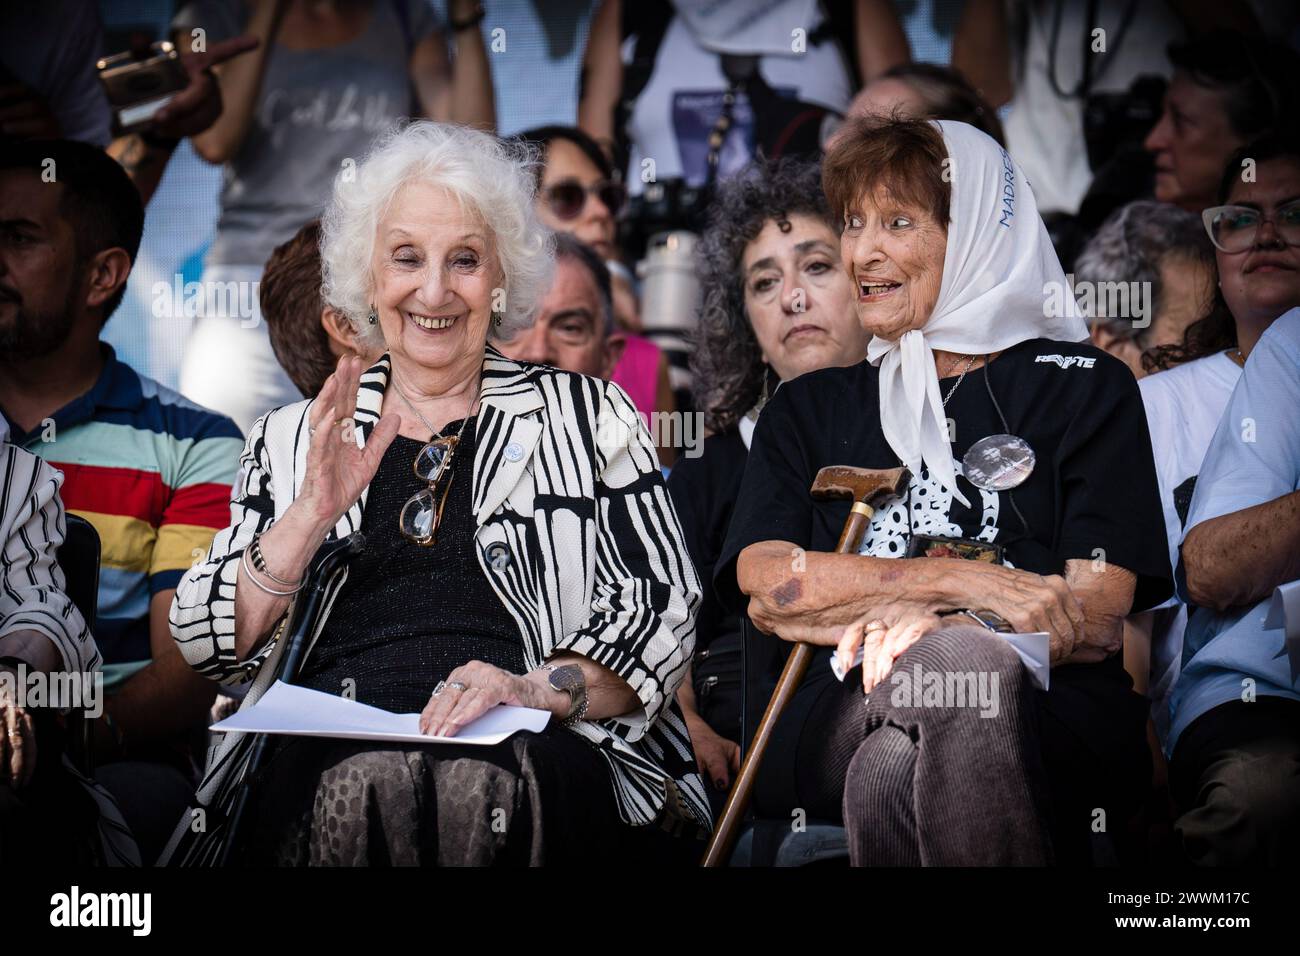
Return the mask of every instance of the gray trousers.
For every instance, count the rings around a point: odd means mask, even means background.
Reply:
[[[852,861],[862,865],[1092,865],[1095,842],[1102,832],[1113,845],[1150,786],[1150,757],[1144,734],[1148,707],[1116,660],[1093,664],[1064,664],[1052,669],[1050,692],[1034,688],[1016,652],[1001,638],[979,627],[957,625],[926,636],[901,655],[884,681],[864,699],[859,668],[841,684],[832,676],[824,653],[816,661],[776,731],[755,790],[755,809],[762,818],[781,818],[802,810],[809,820],[842,821],[850,833]]]
[[[860,739],[847,768],[842,806],[853,864],[870,866],[927,865],[1047,865],[1053,860],[1046,815],[1048,811],[1031,685],[1016,652],[1003,640],[978,627],[956,625],[927,636],[901,655],[889,677],[857,706],[865,710]]]

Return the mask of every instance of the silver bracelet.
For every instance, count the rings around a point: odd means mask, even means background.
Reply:
[[[248,547],[252,563],[255,569],[274,583],[286,587],[294,587],[302,584],[302,578],[297,582],[292,582],[281,578],[270,571],[260,545],[260,531],[253,538]]]
[[[283,591],[273,589],[260,582],[257,578],[254,570],[250,565],[247,547],[241,553],[241,562],[245,572],[246,578],[262,591],[273,596],[290,596],[299,592],[305,586],[305,579],[291,590]]]

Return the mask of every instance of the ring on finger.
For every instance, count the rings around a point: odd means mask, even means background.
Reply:
[[[432,692],[431,697],[438,697],[447,686],[447,681],[439,681]]]
[[[468,689],[467,685],[460,681],[452,681],[445,684],[448,688],[463,692]]]

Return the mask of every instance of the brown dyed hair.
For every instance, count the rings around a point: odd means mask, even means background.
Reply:
[[[863,197],[883,186],[897,201],[927,210],[944,229],[948,227],[951,195],[950,184],[943,179],[943,166],[947,153],[941,132],[927,119],[907,119],[896,112],[891,118],[868,117],[856,118],[847,122],[840,137],[823,161],[823,185],[831,213],[839,219]]]
[[[314,219],[302,227],[291,239],[275,248],[267,262],[260,284],[259,296],[261,308],[277,360],[304,397],[315,398],[338,363],[330,349],[329,339],[320,321],[324,303],[321,295],[320,220]]]

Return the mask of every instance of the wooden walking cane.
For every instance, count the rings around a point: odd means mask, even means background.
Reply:
[[[788,658],[731,790],[702,862],[705,867],[723,866],[729,860],[751,798],[758,771],[776,725],[791,701],[803,678],[816,649],[812,644],[796,643]],[[910,480],[910,472],[905,468],[870,470],[849,466],[829,466],[819,470],[810,492],[816,498],[852,498],[853,504],[836,548],[836,553],[857,553],[877,504],[884,499],[900,494]]]

